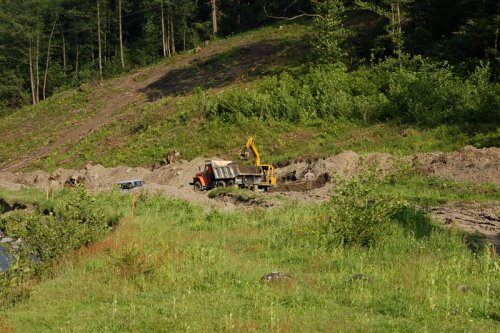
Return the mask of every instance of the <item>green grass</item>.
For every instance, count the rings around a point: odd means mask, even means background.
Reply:
[[[408,331],[446,332],[455,331],[497,332],[500,327],[500,272],[498,259],[490,256],[488,252],[472,255],[458,235],[425,226],[430,222],[418,214],[402,214],[393,234],[377,246],[369,249],[355,246],[327,249],[319,247],[303,228],[324,214],[324,208],[317,206],[287,206],[278,209],[228,213],[216,211],[205,213],[200,207],[180,201],[156,197],[148,199],[141,197],[137,206],[138,217],[134,220],[124,220],[108,239],[77,252],[62,261],[53,277],[33,287],[31,296],[26,302],[1,312],[2,326],[21,332],[65,332],[238,331],[249,332],[318,331],[369,332]],[[286,272],[294,276],[292,281],[268,285],[261,283],[261,277],[272,271]],[[351,275],[362,273],[369,278],[365,281],[352,280]],[[123,198],[123,203],[117,206],[124,211],[129,198]]]
[[[397,196],[405,199],[412,203],[424,206],[434,206],[456,201],[473,201],[480,202],[496,200],[500,200],[500,186],[489,184],[460,183],[433,177],[424,177],[410,174],[406,177],[399,177],[385,182],[378,187],[378,191],[383,194],[390,197]]]
[[[212,43],[224,48],[205,61],[192,62],[186,70],[210,77],[226,71],[230,80],[212,89],[203,88],[207,82],[198,82],[200,87],[179,96],[168,96],[153,102],[148,102],[146,98],[139,98],[140,102],[115,111],[109,123],[98,130],[90,133],[78,142],[67,142],[40,160],[30,162],[25,169],[37,169],[54,170],[60,167],[79,168],[90,162],[111,166],[121,165],[140,166],[151,165],[164,158],[166,152],[173,149],[180,151],[185,160],[200,156],[219,156],[230,159],[236,158],[248,136],[254,136],[266,162],[280,162],[299,157],[312,158],[328,156],[346,150],[353,150],[360,153],[377,151],[403,155],[432,151],[454,151],[468,144],[479,147],[498,146],[499,130],[494,126],[470,126],[444,125],[433,128],[420,128],[394,123],[369,124],[339,119],[314,119],[298,122],[284,121],[251,117],[238,117],[230,122],[207,118],[207,108],[213,107],[219,97],[254,90],[275,75],[285,72],[298,76],[308,71],[306,58],[311,31],[309,26],[302,24],[289,24],[280,32],[274,27],[267,27],[223,40],[217,40]],[[146,78],[144,70],[130,73],[105,82],[103,87],[96,88],[86,84],[82,89],[60,93],[34,107],[26,107],[10,115],[1,117],[0,132],[3,142],[0,152],[0,164],[13,162],[21,156],[53,143],[67,131],[78,127],[80,122],[93,117],[102,109],[108,95],[124,93],[113,88],[115,82],[129,76],[138,83]],[[250,71],[233,75],[233,71],[245,61],[245,56],[236,45],[242,42],[249,45],[264,43],[278,44],[283,49],[269,59],[265,57],[255,72]],[[174,63],[190,56],[186,52],[164,62]]]

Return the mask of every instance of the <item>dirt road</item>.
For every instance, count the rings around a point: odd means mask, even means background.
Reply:
[[[136,106],[168,96],[172,97],[181,96],[201,87],[206,88],[218,89],[230,84],[244,76],[248,78],[259,74],[259,69],[279,61],[286,55],[287,47],[283,48],[270,36],[268,41],[253,43],[252,36],[244,38],[227,41],[223,43],[219,42],[210,43],[202,48],[196,53],[188,53],[176,56],[175,60],[128,74],[115,79],[109,80],[104,84],[96,84],[96,94],[83,113],[92,113],[91,109],[98,108],[96,114],[78,123],[73,127],[69,127],[54,135],[55,141],[17,158],[15,162],[5,165],[0,165],[0,170],[14,172],[21,170],[41,159],[58,149],[62,148],[69,152],[74,145],[90,133],[95,132],[112,121],[121,112],[131,105]],[[212,68],[218,64],[216,60],[221,55],[234,57],[239,60],[236,65],[231,61],[231,66]],[[99,101],[102,105],[97,106],[95,101]]]

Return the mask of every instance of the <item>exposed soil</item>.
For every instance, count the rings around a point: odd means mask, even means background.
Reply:
[[[461,182],[490,183],[500,185],[500,148],[491,148],[477,149],[471,146],[467,146],[459,151],[451,153],[440,153],[442,152],[417,154],[413,157],[412,162],[416,170],[422,174],[428,176],[436,176],[442,178],[450,179]]]
[[[209,57],[198,56],[187,59],[189,66],[179,66],[163,73],[161,77],[157,78],[151,83],[140,90],[147,95],[149,101],[153,101],[166,96],[177,96],[187,94],[198,88],[220,88],[237,81],[245,81],[263,74],[261,71],[274,65],[278,65],[283,58],[295,52],[296,47],[292,45],[282,46],[276,39],[263,42],[248,44],[244,44],[237,45],[231,49],[223,48],[212,48],[213,55]],[[222,57],[224,61],[220,61]],[[266,72],[265,74],[273,74]]]
[[[194,176],[205,163],[206,158],[197,158],[191,161],[178,160],[155,169],[122,167],[106,168],[100,165],[88,165],[80,170],[68,170],[60,169],[52,173],[41,171],[21,173],[0,172],[0,187],[18,190],[23,186],[40,188],[44,190],[56,189],[65,186],[70,186],[76,182],[83,183],[90,191],[109,191],[116,187],[117,182],[126,180],[139,179],[145,180],[146,184],[140,190],[192,201],[208,208],[216,207],[225,210],[232,210],[238,205],[253,207],[257,206],[265,208],[283,203],[271,197],[279,192],[286,200],[305,202],[325,202],[329,200],[334,189],[336,178],[347,179],[371,167],[377,167],[381,175],[388,173],[394,165],[402,160],[411,163],[415,170],[427,176],[434,176],[462,182],[489,183],[500,185],[500,148],[477,149],[472,147],[466,147],[459,151],[451,153],[426,153],[400,159],[396,159],[389,154],[374,153],[362,156],[354,152],[348,151],[323,159],[311,161],[298,160],[276,169],[279,186],[273,188],[268,200],[259,198],[248,201],[242,200],[236,195],[225,195],[214,200],[209,198],[205,192],[195,192],[189,184]],[[488,205],[478,204],[452,204],[433,209],[431,214],[445,225],[454,225],[467,231],[479,231],[495,244],[499,244],[500,228],[498,214],[500,209],[498,201]],[[304,177],[309,169],[317,176],[312,185],[312,189],[308,191]]]
[[[498,249],[500,249],[500,215],[500,202],[481,203],[453,203],[440,207],[433,208],[430,210],[432,218],[449,228],[457,227],[467,232],[481,234]]]

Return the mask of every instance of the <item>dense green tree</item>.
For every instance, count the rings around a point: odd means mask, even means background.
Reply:
[[[314,22],[315,29],[318,31],[317,41],[315,44],[314,52],[317,59],[322,62],[337,64],[344,67],[348,54],[347,39],[350,34],[348,30],[343,27],[343,20],[345,13],[345,8],[341,0],[327,0],[325,1],[314,1],[314,7],[316,12],[319,16],[315,17]]]
[[[472,71],[481,61],[489,62],[493,80],[498,78],[500,59],[498,50],[500,18],[500,3],[496,0],[311,0],[146,0],[140,1],[116,0],[0,0],[0,108],[18,107],[28,102],[35,104],[63,87],[76,86],[83,82],[112,76],[130,68],[150,64],[160,58],[172,56],[178,51],[187,51],[214,37],[222,37],[273,22],[278,18],[296,18],[312,19],[316,34],[313,60],[339,65],[363,62],[370,52],[381,58],[394,55],[401,60],[404,54],[421,55],[447,61],[464,74]],[[349,46],[361,36],[351,36],[344,24],[356,13],[356,8],[372,11],[386,27],[385,32],[379,35],[372,33],[368,49],[358,53],[358,60]]]

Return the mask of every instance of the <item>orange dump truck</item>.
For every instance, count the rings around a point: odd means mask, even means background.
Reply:
[[[255,190],[262,188],[266,190],[269,185],[264,181],[265,173],[261,166],[252,166],[240,165],[233,161],[214,160],[210,160],[205,162],[204,170],[196,174],[193,178],[193,182],[190,183],[195,191],[208,190],[217,187],[228,187],[249,188]]]

